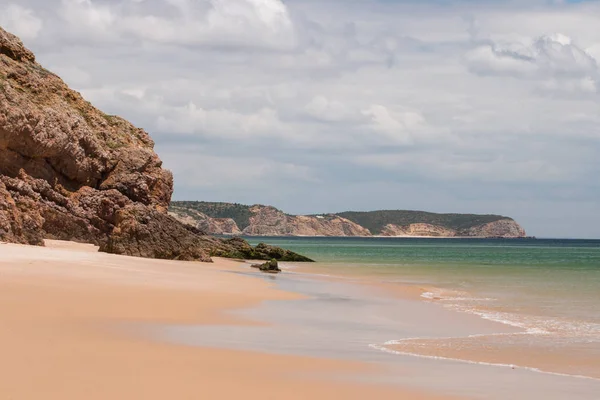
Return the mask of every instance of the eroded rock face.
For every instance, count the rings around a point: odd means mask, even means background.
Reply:
[[[293,222],[295,234],[299,236],[372,236],[369,230],[347,219],[334,215],[327,215],[322,217],[306,216],[296,216]]]
[[[42,222],[39,215],[24,213],[22,211],[21,205],[16,203],[11,193],[7,188],[4,182],[0,181],[0,239],[6,241],[15,243],[41,245],[44,239],[40,229]]]
[[[150,212],[166,212],[173,189],[172,173],[161,168],[162,162],[153,150],[153,142],[146,132],[117,117],[109,116],[96,109],[76,92],[69,89],[61,79],[36,63],[34,55],[24,47],[19,39],[0,28],[0,179],[5,189],[2,194],[4,208],[12,207],[12,224],[2,226],[2,239],[40,245],[40,235],[60,239],[72,239],[101,243],[114,228],[116,211],[134,205],[142,205]]]
[[[418,223],[407,226],[400,226],[392,224],[386,225],[382,231],[381,236],[414,236],[437,237],[473,237],[492,238],[496,237],[501,238],[519,238],[527,236],[525,230],[513,220],[509,219],[504,219],[493,222],[477,226],[464,230],[455,230],[435,225]]]
[[[417,223],[406,226],[400,226],[392,224],[389,224],[385,226],[381,233],[382,236],[415,236],[438,237],[452,237],[456,236],[456,231],[440,226],[423,223]]]
[[[101,190],[116,189],[132,200],[159,209],[166,209],[170,201],[173,188],[172,174],[161,168],[162,163],[153,150],[153,142],[145,131],[137,128],[121,118],[106,115],[84,100],[79,93],[70,90],[60,78],[42,68],[14,37],[4,31],[0,31],[0,148],[0,170],[4,176],[17,177],[21,169],[31,177],[44,180],[54,185],[59,184],[72,193],[85,186]]]
[[[341,217],[335,215],[319,216],[293,216],[285,214],[281,211],[271,206],[255,206],[250,209],[254,214],[250,219],[250,225],[243,230],[243,235],[256,236],[371,236],[371,233],[365,228],[353,222]]]
[[[243,234],[254,236],[275,236],[288,235],[292,227],[288,225],[289,217],[279,210],[274,207],[268,206],[254,206],[249,210],[254,214],[250,218],[250,225],[243,230]]]
[[[241,235],[242,232],[232,218],[212,218],[200,212],[188,210],[188,214],[185,215],[177,212],[170,212],[169,214],[181,222],[185,224],[193,226],[210,235]]]
[[[68,88],[62,80],[36,63],[33,53],[26,49],[18,38],[0,28],[0,240],[24,244],[43,245],[44,238],[78,241],[97,244],[102,251],[126,255],[156,258],[209,261],[211,255],[234,253],[237,247],[222,240],[204,236],[199,229],[187,227],[167,214],[173,188],[172,174],[162,168],[162,163],[153,149],[154,144],[147,133],[119,117],[106,115],[95,108],[78,93]]]
[[[513,220],[505,219],[471,228],[465,232],[465,236],[480,237],[490,237],[513,238],[526,237],[526,232],[522,227]]]

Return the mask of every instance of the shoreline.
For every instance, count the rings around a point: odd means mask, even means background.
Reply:
[[[584,358],[579,354],[575,368],[582,364],[588,368],[586,374],[571,369],[575,358],[571,358],[568,350],[563,350],[562,355],[541,356],[540,352],[530,351],[527,344],[504,347],[502,343],[493,343],[493,339],[506,337],[519,338],[548,334],[496,316],[489,316],[485,310],[470,310],[447,308],[446,297],[453,291],[428,284],[419,284],[397,281],[387,281],[384,276],[370,275],[364,271],[351,272],[347,269],[333,272],[331,266],[324,267],[317,264],[308,266],[295,265],[297,273],[318,276],[322,279],[348,279],[353,283],[381,290],[396,298],[432,304],[454,315],[468,315],[477,318],[482,324],[473,324],[473,333],[466,335],[431,337],[427,336],[391,339],[385,342],[371,345],[373,349],[393,354],[419,358],[448,361],[503,368],[528,370],[537,373],[600,382],[600,367],[594,363],[593,357]],[[492,328],[492,332],[478,333],[477,329],[485,326]],[[444,296],[435,294],[445,292]],[[498,313],[494,309],[491,314]]]
[[[269,398],[298,399],[340,397],[359,400],[371,395],[379,399],[446,399],[450,398],[396,385],[355,382],[343,376],[378,376],[378,368],[367,363],[323,358],[267,354],[262,352],[193,347],[147,339],[123,327],[130,323],[175,324],[210,326],[264,326],[264,323],[229,312],[233,310],[248,310],[266,301],[302,299],[299,295],[275,288],[271,282],[244,275],[248,270],[235,261],[216,259],[214,264],[206,264],[142,259],[98,253],[93,246],[50,241],[48,248],[5,244],[0,246],[0,309],[4,324],[0,328],[0,346],[5,362],[0,369],[3,379],[0,383],[0,391],[4,396],[21,399],[59,399],[80,398],[93,399],[138,398],[150,399],[211,397],[260,399]]]
[[[152,335],[168,342],[197,347],[218,347],[240,349],[275,354],[325,357],[342,361],[357,360],[382,367],[376,375],[361,375],[354,378],[370,383],[379,382],[396,385],[413,387],[475,399],[502,400],[507,398],[528,400],[536,396],[551,400],[561,400],[565,398],[594,399],[600,388],[599,381],[576,379],[572,375],[541,373],[529,368],[493,365],[482,362],[468,362],[459,359],[402,354],[383,349],[378,345],[389,345],[390,339],[413,339],[417,338],[444,339],[446,334],[452,337],[467,337],[471,335],[494,336],[500,331],[504,334],[519,334],[522,330],[493,321],[485,320],[476,315],[451,311],[422,300],[414,290],[405,291],[401,285],[387,285],[353,278],[340,279],[334,276],[306,274],[292,270],[275,278],[263,277],[268,281],[274,281],[281,290],[303,294],[305,298],[292,301],[270,301],[257,308],[245,310],[237,315],[267,322],[269,327],[255,327],[251,329],[241,326],[226,329],[216,326],[189,326],[168,325],[148,327]]]

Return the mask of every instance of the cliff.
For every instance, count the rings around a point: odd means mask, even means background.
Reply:
[[[269,236],[413,236],[440,237],[501,237],[512,238],[525,237],[526,233],[515,221],[507,217],[496,215],[454,214],[439,214],[416,211],[401,211],[347,212],[336,214],[301,216],[289,215],[273,207],[259,205],[249,206],[227,203],[189,202],[172,202],[171,213],[181,221],[196,227],[204,229],[213,234],[228,235]]]
[[[0,240],[25,244],[42,245],[45,238],[80,241],[100,245],[100,251],[135,256],[172,259],[209,261],[212,255],[271,259],[280,254],[291,259],[302,257],[274,248],[250,248],[245,242],[217,239],[202,234],[200,230],[181,223],[167,213],[173,189],[173,175],[162,167],[162,162],[153,149],[154,143],[147,133],[119,117],[104,114],[67,86],[61,79],[38,64],[33,53],[24,47],[18,38],[0,28]]]
[[[241,235],[242,231],[238,227],[235,221],[230,218],[212,218],[198,211],[191,210],[186,214],[179,214],[176,212],[171,212],[168,214],[185,224],[194,226],[201,231],[206,232],[212,235]]]
[[[368,230],[344,218],[333,215],[316,217],[310,216],[291,216],[271,206],[247,206],[229,203],[173,202],[169,213],[182,222],[215,235],[277,236],[370,236]]]
[[[249,220],[250,225],[243,229],[242,234],[250,236],[367,236],[371,234],[366,229],[347,219],[334,215],[329,215],[320,217],[306,216],[290,216],[273,207],[267,206],[254,206],[249,209],[252,214]]]
[[[440,226],[433,225],[425,223],[414,223],[406,226],[400,226],[393,224],[387,224],[379,234],[382,236],[416,236],[439,237],[456,237],[456,231]]]

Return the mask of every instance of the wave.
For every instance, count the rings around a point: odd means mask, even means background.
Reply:
[[[496,298],[470,296],[467,292],[439,289],[435,288],[423,293],[421,296],[424,300],[441,304],[445,308],[460,312],[476,315],[483,319],[521,329],[527,334],[538,335],[553,335],[558,338],[565,339],[570,338],[575,341],[600,342],[600,323],[574,319],[534,315],[493,309]]]
[[[517,328],[522,331],[485,334],[476,334],[454,337],[419,337],[391,340],[381,344],[369,344],[371,348],[388,353],[393,354],[432,359],[453,361],[465,363],[526,370],[540,373],[600,381],[597,377],[584,374],[552,371],[545,367],[520,365],[500,362],[479,361],[470,357],[456,357],[456,350],[460,352],[468,345],[495,347],[500,351],[506,346],[515,346],[516,351],[521,346],[536,345],[541,349],[558,346],[584,345],[600,343],[600,323],[574,319],[526,314],[504,310],[498,310],[497,299],[489,297],[477,297],[461,291],[429,287],[420,295],[425,301],[438,304],[443,307],[455,311],[472,314],[486,320]],[[418,349],[409,351],[390,347],[401,346],[410,342],[418,346],[427,346],[427,341],[438,341],[440,356],[421,353]],[[556,369],[560,371],[565,369],[557,362]],[[494,353],[482,353],[484,359]],[[497,342],[488,342],[490,338],[498,338]],[[448,349],[455,350],[453,354],[447,354]],[[522,365],[529,362],[523,360]],[[470,343],[470,339],[477,340]],[[479,343],[477,339],[484,339]],[[457,347],[456,340],[460,341]],[[567,357],[571,356],[567,351]]]
[[[596,381],[600,381],[600,379],[584,375],[563,373],[544,370],[540,368],[523,366],[512,364],[495,363],[448,357],[427,355],[410,352],[405,352],[388,348],[387,346],[391,346],[400,344],[404,341],[413,340],[438,339],[440,338],[409,338],[397,340],[390,340],[382,345],[378,344],[369,344],[370,348],[390,354],[408,356],[429,359],[441,360],[457,362],[469,364],[480,365],[505,368],[518,369],[551,375],[581,379]],[[481,335],[474,335],[478,336],[515,335],[513,334],[499,333],[501,334]],[[455,338],[446,338],[450,340]]]

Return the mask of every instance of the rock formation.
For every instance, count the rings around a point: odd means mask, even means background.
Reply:
[[[189,225],[194,226],[198,229],[211,235],[241,235],[242,232],[232,218],[212,218],[202,213],[191,210],[186,214],[179,214],[175,212],[170,212],[169,214],[183,223]]]
[[[455,230],[440,226],[422,223],[411,224],[407,226],[400,226],[392,224],[386,225],[382,231],[380,236],[414,236],[437,237],[470,237],[493,238],[521,238],[526,236],[525,230],[514,221],[510,219],[505,219],[496,221],[468,228],[468,229]]]
[[[440,226],[424,223],[416,223],[406,226],[400,226],[393,224],[387,224],[379,235],[383,236],[415,236],[438,237],[453,237],[457,235],[457,231]]]
[[[347,212],[339,214],[300,216],[289,215],[273,207],[260,205],[246,206],[240,204],[196,202],[174,202],[171,208],[171,214],[185,223],[213,234],[226,235],[265,236],[307,236],[366,237],[370,236],[407,237],[413,236],[434,237],[489,237],[520,238],[526,236],[524,229],[510,218],[496,215],[454,214],[439,214],[416,211],[404,211],[400,210],[365,212]]]
[[[366,236],[371,236],[370,232],[364,228],[348,220],[335,215],[319,216],[290,216],[273,207],[267,206],[254,206],[249,210],[254,214],[250,219],[250,225],[242,231],[244,235],[253,236]]]
[[[255,268],[256,268],[263,272],[275,274],[281,272],[281,269],[279,268],[277,260],[274,259],[272,260],[262,264],[254,264],[250,267]]]
[[[275,259],[280,261],[297,262],[311,262],[312,260],[306,257],[285,249],[261,243],[254,247],[250,246],[246,241],[240,238],[233,238],[221,241],[219,245],[214,247],[213,254],[216,256],[231,258],[237,258],[255,260],[268,260]]]
[[[229,242],[201,235],[202,231],[182,224],[167,213],[173,189],[173,177],[169,171],[162,169],[162,163],[153,149],[154,144],[148,134],[121,118],[104,114],[71,89],[57,76],[36,63],[34,54],[26,49],[18,38],[0,28],[0,240],[25,244],[42,245],[44,238],[72,240],[97,244],[102,251],[127,255],[158,258],[209,261],[211,255],[242,255],[246,253],[269,260],[278,256],[255,251],[247,244]]]
[[[525,237],[527,232],[513,220],[509,219],[504,219],[473,227],[463,232],[459,232],[464,236],[477,237],[492,237],[515,238]]]

